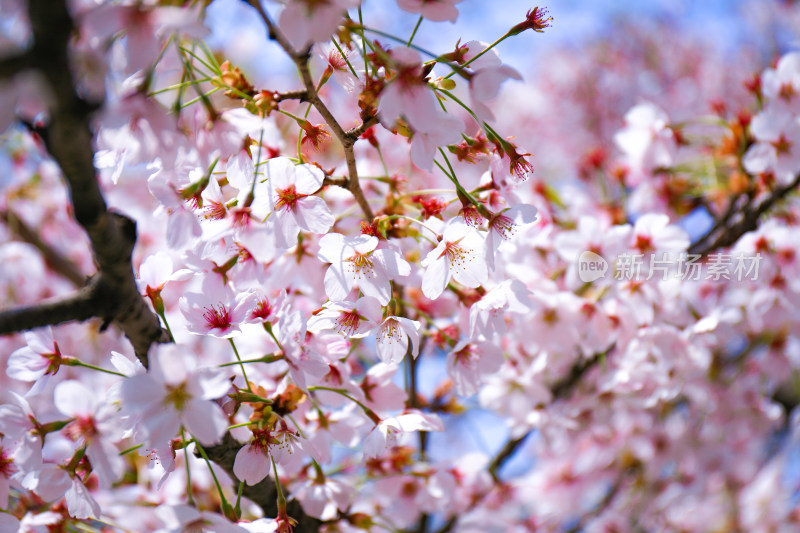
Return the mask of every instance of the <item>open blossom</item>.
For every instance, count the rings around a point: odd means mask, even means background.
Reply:
[[[483,103],[496,97],[502,83],[508,79],[522,80],[522,75],[515,69],[507,65],[503,64],[497,51],[492,49],[478,57],[489,45],[478,41],[470,41],[459,47],[459,51],[463,50],[463,62],[468,63],[468,67],[473,73],[469,80],[469,91],[473,109],[482,120],[489,120],[495,118],[487,106]]]
[[[246,320],[257,303],[255,294],[247,292],[234,293],[230,287],[219,282],[209,276],[203,281],[203,293],[186,293],[179,301],[179,306],[181,311],[187,319],[187,326],[190,332],[199,335],[209,335],[220,338],[230,338],[240,334],[239,325]]]
[[[346,237],[337,233],[330,233],[320,239],[319,259],[331,264],[325,275],[325,286],[328,297],[332,300],[344,300],[354,287],[358,287],[365,295],[377,299],[382,306],[388,304],[391,294],[390,280],[410,274],[410,266],[397,251],[390,248],[378,248],[379,241],[376,236],[362,235],[354,237]]]
[[[615,134],[614,141],[625,155],[625,160],[631,171],[631,185],[639,184],[643,177],[658,168],[671,166],[675,160],[677,145],[673,131],[668,127],[669,119],[665,112],[652,103],[642,103],[629,110],[625,116],[625,128]]]
[[[789,113],[796,115],[800,108],[800,52],[792,52],[781,57],[774,69],[767,69],[762,76],[763,95],[768,99],[769,107],[778,107]]]
[[[258,181],[254,192],[255,198],[251,206],[251,212],[258,220],[269,216],[267,227],[275,233],[276,245],[285,249],[296,245],[298,234],[301,230],[319,234],[326,233],[336,220],[323,199],[313,194],[322,188],[324,173],[318,167],[308,164],[297,165],[287,157],[279,157],[268,160],[263,171],[267,178],[266,182]],[[250,191],[243,191],[240,195],[240,201],[248,195]]]
[[[311,445],[296,432],[290,429],[284,420],[279,420],[274,429],[258,428],[252,430],[252,439],[237,452],[233,467],[234,474],[249,485],[254,485],[269,475],[272,467],[270,457],[278,464],[287,465],[299,462],[313,451]]]
[[[53,337],[52,329],[49,327],[23,333],[27,346],[14,351],[8,358],[6,370],[6,374],[13,379],[24,381],[38,381],[32,390],[34,393],[42,388],[46,380],[45,376],[53,375],[57,372],[65,356],[61,352]]]
[[[158,345],[150,354],[150,368],[148,373],[133,376],[123,381],[121,387],[121,397],[123,401],[123,409],[133,417],[134,427],[150,447],[158,447],[174,438],[182,426],[205,446],[217,443],[227,428],[227,420],[220,406],[211,400],[224,396],[231,386],[228,376],[219,370],[212,368],[198,368],[196,357],[188,353],[186,347],[175,345]]]
[[[400,439],[406,433],[416,431],[444,431],[444,426],[438,416],[417,411],[412,411],[381,420],[364,440],[364,454],[368,457],[376,457],[400,443]]]
[[[537,209],[531,205],[523,204],[517,204],[500,212],[495,214],[488,222],[488,227],[489,231],[486,240],[486,258],[488,267],[493,271],[495,267],[495,258],[501,243],[507,240],[511,240],[516,233],[518,228],[530,225],[537,220]]]
[[[426,268],[422,280],[422,290],[424,295],[432,300],[439,297],[451,279],[471,288],[480,286],[488,278],[488,270],[484,254],[484,245],[483,240],[476,230],[462,222],[458,221],[449,224],[445,229],[442,238],[437,247],[427,254],[421,265]]]
[[[278,19],[278,25],[295,50],[301,51],[314,43],[328,41],[342,19],[347,9],[353,8],[359,5],[359,0],[326,0],[321,2],[317,0],[289,0],[286,4]]]
[[[438,0],[434,1],[426,0],[397,0],[398,6],[405,11],[419,14],[423,17],[435,22],[444,21],[456,22],[459,12],[455,5],[463,0]]]
[[[415,359],[419,352],[419,342],[420,322],[401,317],[391,316],[383,320],[377,331],[377,353],[382,362],[389,364],[397,364],[404,358],[408,350],[411,349],[411,354]]]
[[[348,301],[331,301],[325,304],[322,309],[317,312],[310,318],[307,326],[309,331],[316,334],[328,330],[333,330],[347,337],[360,338],[368,335],[378,324],[381,320],[381,313],[379,301],[368,296],[361,298],[356,302]]]
[[[496,335],[503,335],[506,331],[506,318],[509,313],[525,314],[532,310],[532,304],[530,300],[530,292],[520,280],[506,280],[486,294],[470,308],[470,334],[473,339],[483,338],[491,339]]]
[[[302,505],[305,512],[310,515],[321,520],[331,520],[337,516],[337,510],[346,510],[353,497],[353,490],[346,484],[326,476],[323,480],[312,478],[293,490],[293,494]]]
[[[460,394],[469,396],[478,393],[482,376],[488,375],[498,370],[502,364],[503,360],[502,352],[495,344],[484,341],[473,342],[461,341],[447,356],[447,371],[453,383],[455,391]]]
[[[800,121],[796,115],[789,113],[775,106],[771,106],[754,117],[751,123],[751,131],[757,142],[750,147],[745,155],[743,163],[746,170],[755,175],[767,172],[771,172],[780,184],[785,185],[791,182],[800,171]]]
[[[60,412],[74,420],[62,430],[71,440],[78,441],[86,446],[86,452],[99,479],[101,486],[107,488],[122,475],[123,461],[113,443],[121,438],[116,406],[108,402],[104,402],[82,383],[74,380],[68,380],[57,384],[54,393],[54,404]]]
[[[442,112],[432,91],[423,77],[423,68],[420,54],[416,51],[409,48],[399,47],[391,50],[390,55],[393,62],[393,70],[395,74],[381,93],[378,109],[382,122],[391,129],[398,117],[404,117],[409,126],[416,131],[436,131],[440,126],[438,119]]]

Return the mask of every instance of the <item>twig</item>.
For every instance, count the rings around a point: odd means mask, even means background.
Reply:
[[[0,79],[5,79],[12,78],[17,74],[25,70],[30,69],[33,65],[33,57],[28,51],[16,55],[7,57],[1,60],[0,61]]]
[[[259,0],[246,0],[251,6],[255,8],[263,20],[267,28],[269,37],[277,42],[294,62],[307,92],[307,99],[321,115],[341,144],[343,148],[349,176],[346,187],[354,197],[362,210],[367,221],[371,222],[374,217],[372,210],[360,186],[353,147],[359,136],[348,135],[334,116],[318,95],[314,82],[311,76],[308,63],[310,53],[306,50],[299,52],[295,50],[261,6]],[[358,131],[364,125],[354,130]]]
[[[280,102],[286,100],[299,100],[300,102],[304,102],[308,101],[308,91],[304,89],[299,90],[290,91],[282,92],[277,92],[273,93],[273,98],[276,102]]]
[[[59,253],[49,245],[23,220],[12,210],[0,210],[0,220],[5,223],[9,230],[21,240],[30,244],[37,248],[42,255],[48,267],[65,278],[76,286],[81,286],[86,282],[87,276],[81,273],[73,263]]]
[[[792,182],[776,189],[764,200],[754,206],[749,200],[742,213],[732,208],[737,199],[733,200],[722,220],[723,224],[717,224],[689,248],[689,254],[706,255],[716,250],[730,246],[737,242],[740,237],[746,233],[757,229],[759,218],[778,202],[800,185],[800,174],[798,174]],[[728,224],[739,214],[738,220],[732,224]],[[717,236],[712,240],[713,235]]]
[[[606,351],[597,353],[590,358],[577,361],[571,368],[567,375],[553,384],[550,388],[553,402],[567,398],[586,374],[608,355],[615,345],[611,345]],[[501,482],[496,472],[511,458],[530,434],[529,430],[522,435],[506,442],[502,449],[498,451],[488,466],[488,471],[497,485]],[[457,523],[459,517],[452,516],[436,533],[447,533],[453,530]],[[488,496],[492,489],[479,496],[473,506]]]

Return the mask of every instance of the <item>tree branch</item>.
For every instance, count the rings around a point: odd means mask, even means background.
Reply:
[[[349,176],[346,187],[354,197],[362,210],[368,223],[375,217],[360,186],[353,147],[359,136],[351,136],[343,128],[319,96],[309,70],[309,54],[308,50],[300,52],[295,51],[284,35],[280,32],[271,19],[261,6],[258,0],[245,0],[256,9],[267,27],[269,37],[277,42],[295,63],[307,92],[307,100],[318,111],[339,141],[343,148]]]
[[[12,210],[0,210],[0,221],[6,224],[11,233],[17,236],[19,239],[32,245],[38,249],[42,255],[48,267],[62,276],[76,286],[81,286],[86,282],[87,276],[81,273],[73,263],[63,256],[50,246],[23,220]]]
[[[222,442],[215,446],[206,446],[204,449],[209,459],[221,467],[230,477],[237,487],[240,481],[233,472],[233,466],[236,455],[242,446],[228,431],[223,438]],[[245,484],[243,491],[243,495],[255,503],[264,511],[266,516],[273,517],[278,514],[277,499],[277,490],[274,480],[269,476],[253,486]],[[287,511],[290,516],[298,521],[293,533],[317,533],[322,523],[318,520],[305,514],[300,504],[295,500],[287,501]]]
[[[704,235],[689,247],[689,254],[698,254],[704,256],[721,248],[725,248],[736,243],[740,237],[746,233],[757,229],[759,218],[777,203],[800,185],[800,174],[798,174],[792,182],[782,187],[779,187],[769,194],[766,199],[754,205],[749,200],[740,213],[735,207],[738,197],[732,200],[724,216]]]
[[[59,165],[68,185],[75,218],[88,234],[99,271],[96,282],[105,288],[98,293],[106,296],[107,300],[99,303],[94,315],[118,325],[131,342],[138,358],[146,366],[149,347],[154,343],[168,340],[168,335],[161,327],[158,317],[152,312],[138,292],[131,263],[131,257],[136,238],[135,223],[122,215],[109,212],[99,188],[93,163],[94,152],[89,117],[95,106],[90,105],[78,96],[69,66],[68,45],[74,26],[65,1],[30,0],[28,6],[33,39],[29,54],[31,65],[39,69],[50,87],[53,99],[49,109],[49,120],[43,138],[47,150]],[[33,317],[31,309],[24,311],[21,316]]]
[[[7,57],[0,60],[0,79],[8,79],[13,78],[16,74],[29,69],[33,66],[32,56],[28,50],[19,54]]]
[[[8,334],[71,321],[83,321],[103,315],[97,313],[111,299],[99,276],[90,280],[89,284],[72,295],[37,304],[32,306],[18,308],[0,312],[0,334]]]

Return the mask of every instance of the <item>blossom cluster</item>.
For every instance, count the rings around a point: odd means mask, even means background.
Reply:
[[[250,8],[297,68],[297,89],[286,92],[253,86],[244,72],[206,47],[202,9],[158,4],[73,2],[72,69],[79,95],[105,100],[93,119],[94,165],[107,203],[137,221],[133,268],[140,291],[172,341],[150,346],[144,367],[122,334],[98,322],[41,328],[2,339],[0,385],[0,531],[86,530],[264,532],[318,529],[322,531],[789,531],[800,526],[795,497],[798,478],[787,473],[800,445],[796,385],[800,364],[800,244],[796,238],[800,205],[791,195],[800,180],[800,54],[790,53],[747,83],[749,95],[713,105],[715,115],[674,122],[668,105],[644,100],[616,118],[617,128],[572,169],[574,179],[554,180],[514,135],[517,120],[498,105],[524,76],[502,60],[495,46],[506,38],[532,39],[553,22],[545,9],[534,8],[494,44],[460,40],[431,52],[361,21],[358,0],[286,1],[274,19],[257,1]],[[48,124],[43,81],[19,75],[0,86],[4,115],[5,139],[14,161],[0,206],[38,229],[36,244],[8,222],[2,231],[0,293],[13,304],[32,304],[73,290],[64,262],[81,276],[94,272],[91,249],[60,248],[59,242],[85,242],[60,181],[62,170],[47,153],[36,123]],[[711,269],[714,257],[758,257],[758,276],[581,276],[586,251],[597,257],[689,257]],[[399,9],[419,17],[417,27],[458,20],[459,0],[398,0]],[[684,215],[695,209],[714,219],[708,230],[693,226]],[[274,486],[276,514],[257,499]],[[689,83],[710,100],[701,71]],[[25,46],[25,34],[1,41],[11,50]],[[10,1],[13,15],[25,19],[24,4]],[[512,456],[525,464],[515,473],[508,462]]]

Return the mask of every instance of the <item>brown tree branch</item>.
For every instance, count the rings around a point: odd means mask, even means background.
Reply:
[[[582,359],[573,364],[566,376],[552,384],[550,388],[553,402],[568,398],[586,374],[608,355],[615,346],[611,345],[606,351],[597,353],[587,359]],[[488,471],[492,477],[496,485],[501,483],[497,473],[500,468],[509,460],[531,433],[527,431],[522,435],[506,442],[493,458],[488,467]],[[448,533],[456,526],[459,516],[454,515],[435,533]],[[491,489],[479,497],[475,504],[487,497],[492,489]]]
[[[309,70],[309,50],[299,52],[295,50],[286,38],[278,29],[257,0],[245,0],[256,9],[267,27],[269,38],[276,41],[294,62],[307,92],[307,100],[318,111],[339,141],[343,148],[349,176],[346,187],[354,197],[362,210],[368,223],[374,219],[374,214],[360,186],[353,147],[359,136],[350,135],[343,128],[319,96]]]
[[[99,276],[91,279],[87,285],[75,293],[66,297],[60,298],[30,306],[0,311],[0,335],[8,334],[73,321],[84,321],[95,317],[102,316],[103,307],[112,298]]]
[[[209,459],[221,467],[230,477],[236,487],[241,482],[234,473],[233,466],[236,455],[242,446],[228,431],[219,445],[207,446],[204,449]],[[278,514],[277,499],[277,489],[274,480],[268,476],[255,485],[244,485],[242,494],[260,507],[268,517],[274,517]],[[287,513],[298,522],[294,529],[294,533],[317,533],[322,523],[315,518],[306,515],[301,506],[296,500],[287,501]]]
[[[725,214],[712,228],[689,248],[689,253],[704,256],[719,249],[728,247],[736,243],[741,236],[758,228],[759,218],[778,202],[800,186],[800,174],[798,174],[793,181],[782,187],[777,188],[758,204],[753,204],[751,200],[747,202],[741,211],[735,208],[738,197],[733,199]]]
[[[0,210],[0,220],[8,227],[9,231],[21,240],[30,244],[37,248],[42,255],[47,266],[55,272],[59,274],[76,286],[81,286],[86,282],[87,276],[81,273],[73,263],[59,253],[44,241],[35,230],[34,230],[11,209]]]
[[[73,23],[65,1],[30,0],[28,6],[33,39],[29,53],[33,65],[40,71],[50,87],[53,99],[49,109],[49,118],[43,138],[47,150],[59,165],[68,186],[76,220],[88,234],[99,271],[97,280],[105,289],[100,293],[107,296],[107,300],[99,304],[95,315],[118,325],[131,342],[138,358],[147,367],[147,354],[151,344],[168,340],[168,333],[161,328],[159,320],[140,295],[134,279],[131,257],[136,238],[135,223],[126,217],[108,211],[96,179],[96,171],[93,165],[94,151],[89,119],[94,106],[88,104],[78,96],[69,66],[68,45],[73,33]]]
[[[6,57],[0,60],[0,79],[8,79],[13,78],[16,74],[29,69],[33,66],[32,55],[27,51],[26,51],[19,54]]]

